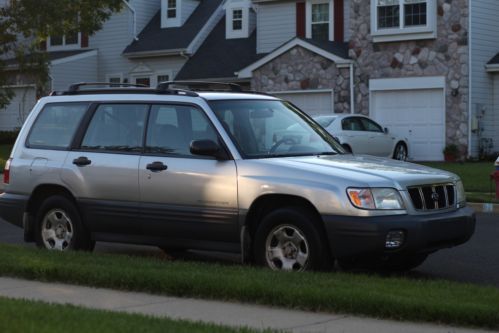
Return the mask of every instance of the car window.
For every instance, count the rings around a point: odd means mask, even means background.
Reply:
[[[373,121],[367,118],[360,118],[361,121],[366,131],[379,132],[383,132],[383,131],[382,127]]]
[[[37,118],[34,124],[27,140],[27,145],[32,148],[50,148],[61,149],[68,148],[83,116],[87,111],[89,103],[58,103],[56,104],[47,104]]]
[[[93,116],[82,142],[81,148],[87,150],[115,151],[122,152],[140,152],[142,149],[142,144],[146,117],[149,106],[140,104],[104,104],[99,106]]]
[[[333,116],[324,116],[322,117],[318,117],[313,119],[323,127],[326,128],[329,126],[334,122],[337,117]]]
[[[203,112],[195,107],[180,105],[154,105],[151,109],[147,131],[146,148],[146,153],[186,156],[193,156],[190,152],[190,143],[194,140],[210,140],[218,142],[217,133]],[[196,155],[195,158],[211,158],[209,157],[204,157]]]
[[[342,120],[342,129],[346,131],[363,131],[365,130],[361,121],[359,117],[349,117]]]

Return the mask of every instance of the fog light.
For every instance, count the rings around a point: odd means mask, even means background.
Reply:
[[[390,249],[394,249],[398,248],[402,246],[405,240],[405,235],[404,231],[399,230],[395,230],[387,233],[385,244],[385,248]]]

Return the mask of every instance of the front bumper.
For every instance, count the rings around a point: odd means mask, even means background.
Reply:
[[[10,223],[23,228],[23,215],[25,211],[26,205],[28,201],[28,196],[24,195],[15,194],[7,193],[2,193],[0,196],[0,218]]]
[[[455,211],[425,215],[408,215],[368,217],[334,216],[330,215],[322,216],[326,229],[332,254],[337,258],[343,258],[394,255],[407,255],[433,252],[439,249],[456,246],[469,240],[475,231],[475,214],[471,208],[465,207]],[[385,241],[387,233],[392,230],[401,230],[405,232],[405,242],[401,247],[395,250],[389,250],[385,248]]]

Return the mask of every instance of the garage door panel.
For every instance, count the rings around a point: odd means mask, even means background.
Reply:
[[[421,89],[417,90],[408,90],[376,91],[371,93],[372,97],[371,116],[383,125],[389,128],[391,133],[408,139],[410,147],[410,157],[415,160],[443,160],[442,152],[445,142],[445,117],[443,89]]]
[[[289,101],[295,105],[308,114],[312,116],[324,114],[329,114],[333,113],[332,96],[332,92],[325,92],[301,91],[296,93],[282,92],[275,92],[271,93],[278,97]]]

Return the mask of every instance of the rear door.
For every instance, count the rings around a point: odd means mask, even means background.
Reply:
[[[192,155],[189,148],[191,140],[206,139],[218,141],[217,132],[202,110],[194,106],[188,105],[162,104],[152,106],[147,131],[145,154],[140,158],[139,175],[142,225],[149,235],[169,240],[168,244],[200,248],[208,248],[215,242],[219,244],[225,243],[230,247],[239,242],[236,166],[234,160],[220,161],[210,157]]]
[[[368,134],[364,129],[363,125],[359,117],[353,117],[347,117],[342,120],[342,127],[344,139],[344,142],[350,146],[353,153],[360,154],[367,154],[369,150],[369,139]]]
[[[96,105],[87,120],[88,124],[87,128],[79,134],[81,145],[69,153],[62,174],[63,179],[76,195],[87,225],[91,231],[104,234],[138,234],[142,232],[138,219],[139,206],[138,166],[142,149],[146,118],[150,105],[140,104],[128,104],[110,103]]]

